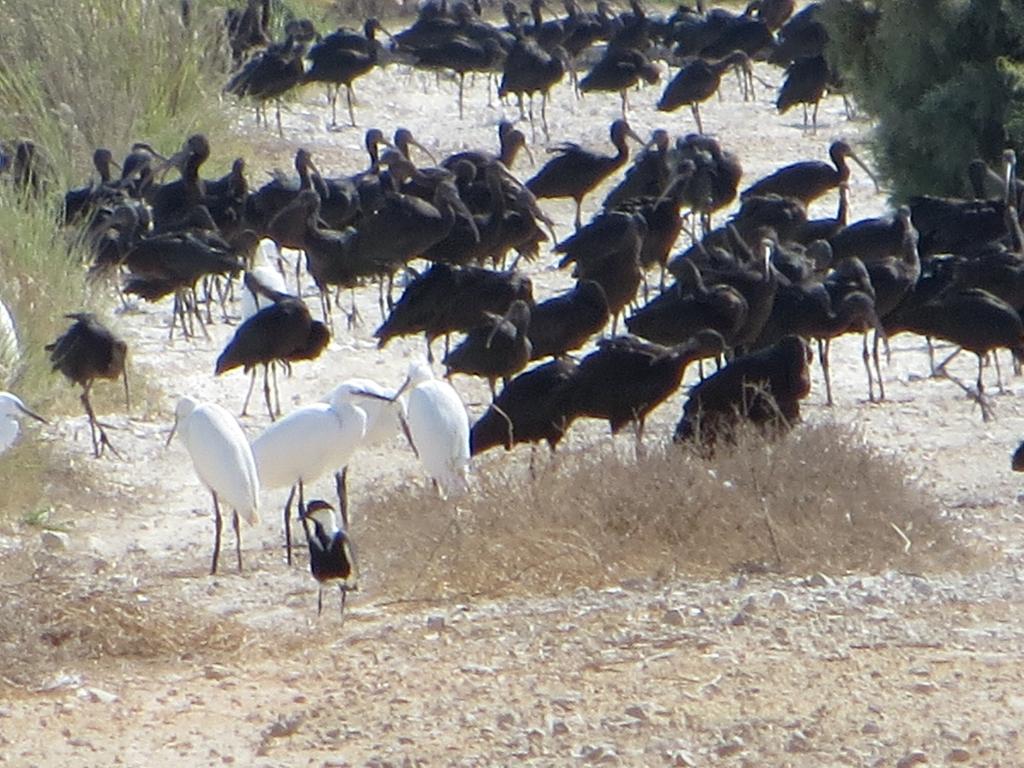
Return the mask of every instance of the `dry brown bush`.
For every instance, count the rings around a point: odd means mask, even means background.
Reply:
[[[236,651],[246,640],[241,624],[194,609],[187,601],[143,601],[133,592],[104,582],[88,586],[70,580],[47,577],[20,584],[0,586],[0,652],[5,660],[0,683],[17,688],[42,686],[65,667],[80,668],[84,662],[116,659],[143,661],[176,659],[198,654],[209,657]]]
[[[640,460],[608,443],[547,458],[538,457],[543,469],[531,480],[523,448],[516,454],[492,454],[478,463],[473,496],[454,502],[440,501],[429,487],[361,502],[354,532],[364,576],[382,591],[422,598],[483,593],[552,592],[631,578],[680,574],[713,576],[738,570],[813,573],[873,572],[885,568],[926,570],[966,566],[972,556],[956,540],[954,530],[936,514],[936,502],[909,481],[907,467],[896,457],[879,455],[849,426],[804,426],[783,439],[771,443],[752,431],[706,460],[691,449],[671,445],[652,449]]]

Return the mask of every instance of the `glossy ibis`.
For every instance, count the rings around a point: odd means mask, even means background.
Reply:
[[[807,344],[796,335],[788,335],[771,347],[736,359],[692,388],[674,435],[674,442],[693,440],[710,449],[720,439],[729,439],[738,425],[745,420],[776,433],[787,431],[800,419],[799,401],[807,397],[810,391],[809,365],[811,354]]]
[[[268,413],[272,421],[280,412],[279,395],[276,410],[271,401],[269,375],[271,364],[281,362],[288,370],[290,362],[316,358],[328,346],[330,335],[326,325],[311,319],[308,308],[300,298],[274,292],[269,292],[274,303],[261,309],[239,326],[217,360],[214,375],[220,375],[241,366],[246,373],[252,372],[252,379],[242,411],[244,416],[256,376],[255,366],[262,365],[264,369],[264,395]]]
[[[547,356],[560,357],[583,346],[591,337],[601,332],[607,324],[610,315],[607,298],[604,290],[597,281],[580,279],[573,289],[538,304],[532,309],[529,330],[529,336],[532,347],[531,359],[540,359]]]
[[[553,451],[564,436],[568,422],[564,399],[560,395],[560,390],[575,373],[577,364],[567,359],[556,359],[518,375],[507,384],[488,409],[472,427],[470,434],[471,455],[475,456],[494,447],[502,446],[508,451],[516,444],[546,441]]]
[[[741,51],[734,51],[720,60],[710,61],[698,58],[683,67],[667,85],[657,105],[658,111],[670,112],[689,104],[699,133],[704,134],[698,105],[712,96],[718,90],[722,76],[727,69],[735,66],[747,71],[751,66],[748,56]]]
[[[81,401],[88,417],[94,454],[97,458],[101,456],[104,448],[108,447],[115,456],[121,458],[107,437],[102,424],[98,421],[90,401],[90,392],[96,379],[114,380],[123,378],[126,408],[130,408],[130,398],[126,367],[127,343],[118,337],[98,320],[93,313],[72,313],[64,316],[75,322],[52,343],[45,346],[54,370],[59,371],[71,382],[82,388]]]
[[[678,389],[687,366],[695,360],[720,355],[724,350],[724,341],[718,333],[705,329],[686,342],[673,347],[654,345],[631,336],[618,336],[599,340],[597,349],[582,360],[577,370],[563,388],[563,403],[570,421],[582,416],[608,420],[613,435],[630,423],[636,424],[637,449],[641,447],[646,416]]]
[[[576,202],[575,225],[577,231],[581,226],[581,204],[584,197],[607,177],[625,164],[629,157],[629,149],[625,139],[632,138],[643,146],[644,141],[633,131],[624,119],[614,121],[610,128],[610,139],[617,151],[615,155],[602,155],[583,148],[571,141],[557,145],[552,151],[557,154],[543,166],[537,174],[526,183],[526,187],[538,198],[551,198],[570,197]]]
[[[850,145],[844,141],[835,141],[830,145],[829,152],[833,165],[818,161],[803,161],[786,166],[759,180],[742,192],[742,197],[775,194],[796,199],[808,205],[817,198],[848,180],[851,173],[845,159],[853,159],[872,180],[877,191],[879,188],[877,179],[867,166],[857,156]]]
[[[530,307],[524,300],[515,300],[504,316],[490,315],[485,324],[471,330],[463,341],[446,355],[442,363],[446,367],[449,378],[454,372],[485,377],[488,381],[493,399],[495,395],[495,380],[500,377],[506,380],[523,369],[531,358],[532,347],[528,334],[531,318]]]

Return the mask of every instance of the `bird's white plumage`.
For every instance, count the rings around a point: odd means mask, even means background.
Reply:
[[[0,300],[0,386],[7,383],[20,363],[21,357],[20,346],[13,317],[4,303]]]
[[[260,284],[273,291],[287,293],[287,288],[283,278],[278,270],[268,265],[253,267],[250,273]],[[243,322],[249,318],[261,309],[273,303],[269,298],[256,294],[247,287],[243,285],[240,302],[240,310]]]
[[[354,405],[362,409],[366,415],[366,428],[362,443],[366,447],[382,444],[400,432],[401,428],[401,420],[406,414],[406,402],[404,396],[393,400],[397,394],[397,390],[383,386],[372,380],[361,378],[352,378],[344,381],[325,397],[324,401],[339,409],[345,403]],[[361,393],[371,393],[372,397]]]
[[[331,538],[341,530],[340,524],[337,513],[334,508],[328,505],[323,505],[308,512],[309,518],[317,521],[321,526],[328,537]]]
[[[20,431],[19,418],[25,410],[25,406],[19,398],[7,392],[0,392],[0,454],[4,453],[13,445]]]
[[[446,382],[434,379],[432,371],[426,362],[411,364],[407,387],[412,385],[407,408],[407,421],[412,441],[424,468],[438,484],[443,494],[456,496],[468,491],[468,472],[470,457],[470,430],[468,414],[458,393]]]
[[[365,435],[367,419],[366,412],[361,408],[348,403],[340,403],[338,409],[326,403],[316,403],[296,410],[272,424],[253,441],[252,448],[262,487],[268,489],[294,486],[300,481],[312,482],[325,473],[345,466]]]
[[[249,442],[237,420],[221,406],[211,403],[200,403],[186,396],[180,400],[176,409],[176,429],[192,460],[197,475],[203,484],[250,524],[259,523],[259,498],[260,484],[255,461]]]

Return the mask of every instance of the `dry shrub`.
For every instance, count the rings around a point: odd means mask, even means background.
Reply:
[[[246,634],[239,623],[196,610],[186,601],[142,601],[131,591],[109,584],[90,588],[71,581],[48,578],[35,580],[31,583],[0,587],[0,647],[5,662],[0,682],[19,687],[43,685],[63,668],[81,666],[84,662],[115,659],[142,661],[177,659],[198,655],[205,658],[232,653],[242,646]]]
[[[384,591],[424,598],[478,593],[553,592],[582,585],[596,586],[623,579],[681,573],[711,577],[738,570],[790,573],[872,571],[893,567],[923,570],[964,565],[969,558],[927,494],[907,481],[908,470],[898,458],[878,454],[849,426],[806,426],[773,443],[751,431],[707,460],[691,449],[670,445],[652,449],[641,459],[604,444],[537,460],[544,468],[532,480],[521,452],[513,456],[493,454],[478,463],[473,496],[454,503],[440,501],[429,487],[360,503],[359,518],[367,530],[356,530],[364,577]]]

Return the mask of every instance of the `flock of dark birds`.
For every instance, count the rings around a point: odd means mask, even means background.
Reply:
[[[239,66],[227,89],[265,105],[301,83],[324,82],[331,88],[332,120],[339,88],[345,86],[353,124],[352,81],[387,60],[456,73],[461,111],[465,74],[498,75],[497,98],[516,97],[522,111],[540,93],[542,122],[550,87],[568,73],[580,92],[606,90],[621,93],[623,116],[608,128],[614,155],[566,142],[551,147],[552,158],[524,182],[514,171],[527,137],[510,122],[498,125],[497,146],[434,159],[406,130],[365,132],[366,167],[350,175],[324,175],[304,147],[295,153],[295,177],[280,173],[260,188],[250,188],[242,157],[219,179],[202,176],[211,145],[197,133],[170,157],[137,143],[118,167],[107,149],[94,152],[97,179],[65,195],[64,217],[90,253],[89,278],[115,280],[119,292],[151,301],[174,297],[170,333],[205,333],[217,310],[226,320],[236,275],[259,307],[239,325],[217,361],[215,373],[264,371],[264,398],[271,420],[281,412],[272,395],[272,372],[321,355],[334,331],[334,308],[359,323],[354,290],[376,281],[383,322],[374,334],[382,348],[394,337],[423,334],[430,361],[433,341],[444,337],[446,370],[487,379],[494,401],[470,430],[471,453],[545,440],[553,451],[577,418],[606,419],[614,433],[633,425],[640,450],[646,416],[678,390],[689,364],[713,357],[718,367],[691,389],[673,439],[697,442],[709,452],[744,419],[775,433],[794,425],[810,389],[811,344],[817,344],[830,405],[829,343],[844,334],[861,334],[870,401],[886,399],[880,351],[899,332],[942,340],[978,356],[978,378],[973,387],[952,377],[942,360],[931,371],[954,380],[991,416],[983,381],[984,361],[1001,348],[1024,360],[1024,241],[1018,211],[1024,191],[1011,150],[995,171],[980,159],[964,171],[970,183],[964,198],[915,197],[886,217],[848,221],[849,159],[861,163],[846,141],[828,146],[829,161],[796,162],[744,187],[740,157],[719,140],[703,133],[698,104],[713,94],[726,70],[737,67],[744,89],[752,88],[752,60],[788,67],[777,107],[816,106],[825,91],[840,85],[823,60],[827,37],[813,2],[794,16],[792,1],[756,0],[741,14],[681,7],[666,19],[647,14],[639,0],[618,16],[602,1],[593,14],[566,0],[566,17],[543,19],[544,1],[532,2],[528,16],[505,3],[506,26],[487,24],[469,4],[426,3],[416,21],[383,48],[374,18],[359,32],[342,29],[320,38],[309,21],[290,22],[284,42],[269,41],[266,2],[252,0],[229,17],[229,38]],[[123,377],[126,346],[90,315],[72,315],[75,324],[49,348],[54,367],[82,388],[96,455],[112,445],[89,404],[93,380]],[[682,66],[657,103],[660,111],[691,105],[699,132],[674,137],[660,128],[644,139],[625,120],[627,90],[661,76],[652,60],[668,51]],[[319,294],[321,319],[314,319],[299,290],[289,294],[273,263],[253,267],[258,242],[304,251],[304,267]],[[577,280],[571,289],[539,301],[519,263],[537,260],[546,242]],[[542,205],[547,197],[575,200],[575,232],[560,240]],[[834,190],[839,203],[835,218],[810,219],[808,205]],[[594,215],[584,224],[583,200],[623,169]],[[739,200],[739,210],[713,227],[713,218]],[[399,299],[392,298],[396,275],[406,281]],[[577,79],[575,67],[590,59],[591,70]],[[344,290],[352,291],[351,309],[342,309]],[[796,90],[811,72],[815,87]]]

